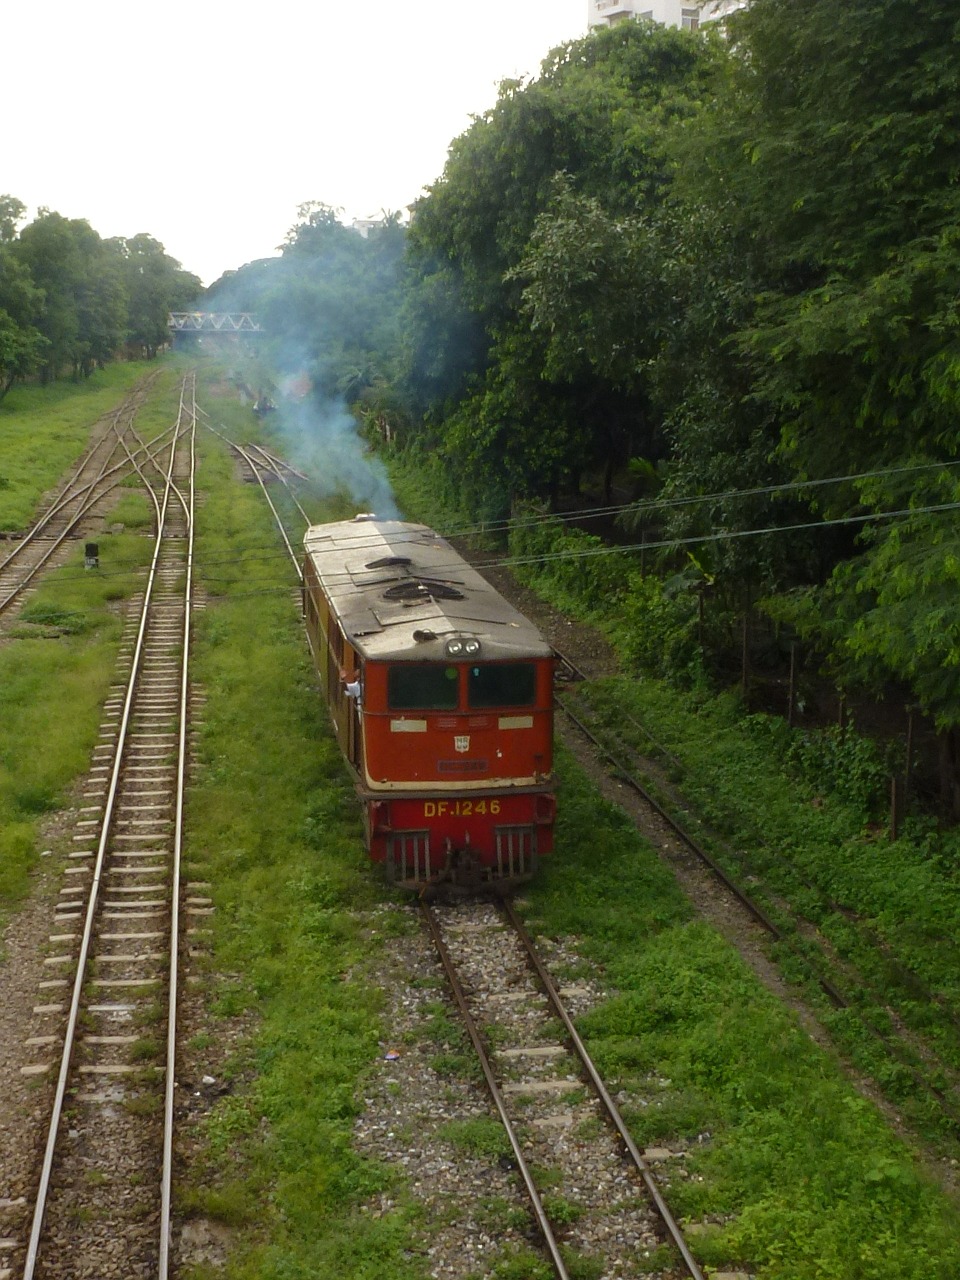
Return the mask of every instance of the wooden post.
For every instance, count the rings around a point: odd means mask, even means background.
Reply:
[[[747,696],[749,687],[749,613],[745,611],[743,616],[742,627],[742,672],[741,681],[744,700]]]
[[[890,839],[895,842],[898,838],[899,824],[899,789],[897,776],[893,775],[890,780]]]
[[[838,709],[838,727],[841,731],[845,728],[846,722],[846,699],[845,694],[839,692]]]
[[[907,724],[904,781],[904,802],[909,795],[912,777],[912,760],[914,725],[914,709],[911,705],[907,710]]]
[[[792,728],[794,726],[796,693],[796,642],[792,642],[790,649],[790,664],[788,698],[788,714],[787,718],[788,726]]]

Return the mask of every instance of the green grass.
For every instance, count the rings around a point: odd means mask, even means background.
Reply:
[[[637,716],[680,763],[671,767],[695,813],[727,837],[740,854],[715,846],[713,852],[742,882],[749,874],[755,895],[777,895],[819,928],[839,958],[852,967],[852,977],[836,979],[873,1023],[883,1029],[891,1004],[907,1024],[926,1037],[944,1063],[960,1070],[960,1039],[948,1015],[922,995],[912,974],[939,994],[956,1015],[960,1007],[960,888],[954,860],[931,855],[930,833],[915,822],[905,824],[902,838],[892,843],[883,828],[868,822],[864,794],[856,785],[864,770],[859,742],[834,744],[829,775],[820,760],[812,777],[808,759],[815,741],[769,716],[743,716],[735,700],[682,694],[656,681],[611,680],[586,688],[581,696],[629,745],[646,746],[639,734],[631,732],[630,716]],[[865,1039],[848,1016],[831,1021],[843,1042],[927,1132],[953,1132],[940,1108],[910,1096],[917,1089],[907,1074],[884,1065],[872,1036]],[[795,935],[792,948],[812,957],[811,948]],[[773,900],[764,903],[776,917],[781,907]],[[948,836],[936,840],[942,854],[949,846]],[[836,905],[857,912],[854,920]]]
[[[604,804],[566,752],[558,753],[558,847],[526,897],[532,925],[548,936],[574,937],[615,995],[580,1021],[580,1029],[609,1085],[626,1093],[625,1115],[640,1142],[688,1149],[672,1176],[667,1200],[681,1220],[713,1224],[693,1245],[706,1269],[742,1270],[763,1280],[950,1280],[960,1274],[960,1212],[874,1107],[857,1092],[836,1060],[825,1053],[714,930],[696,919],[671,874],[621,811]],[[620,722],[632,696],[662,741],[685,759],[684,784],[696,784],[698,801],[729,818],[748,798],[771,843],[793,849],[779,824],[790,807],[806,818],[823,813],[823,827],[814,834],[808,820],[791,831],[820,847],[834,887],[857,867],[878,894],[890,870],[878,861],[868,873],[878,842],[864,841],[862,809],[838,799],[818,806],[778,769],[768,737],[777,727],[745,726],[729,703],[688,700],[661,683],[623,681],[610,688]],[[443,526],[457,523],[449,493],[430,490],[398,460],[393,463],[393,476],[408,514]],[[893,906],[900,882],[890,877],[884,901],[903,929],[928,933],[953,901],[927,912],[915,885],[931,873],[911,854],[904,909]],[[531,568],[526,581],[560,607],[585,607],[565,581],[545,581]]]
[[[134,570],[147,560],[151,543],[134,535],[101,536],[101,563],[117,562],[123,567],[112,573],[85,570],[79,548],[67,565],[50,575],[22,611],[13,640],[0,647],[0,916],[28,892],[29,876],[39,854],[41,818],[61,805],[70,784],[87,769],[98,729],[102,704],[112,681],[122,622],[118,606],[140,584]]]
[[[92,425],[107,412],[116,407],[138,379],[158,368],[157,362],[116,363],[98,371],[82,383],[59,382],[47,387],[16,387],[0,403],[0,530],[15,530],[27,527],[43,495],[55,487],[86,450]]]
[[[723,1227],[696,1242],[703,1263],[782,1280],[854,1280],[940,1280],[960,1274],[960,1216],[874,1109],[711,927],[696,921],[669,872],[619,811],[604,804],[565,753],[561,752],[558,850],[529,894],[529,911],[537,928],[552,936],[575,935],[616,995],[580,1021],[580,1028],[607,1083],[626,1092],[625,1114],[639,1142],[687,1146],[686,1177],[673,1178],[668,1201],[683,1220],[720,1219]]]
[[[206,1155],[177,1193],[182,1208],[226,1221],[234,1228],[236,1246],[222,1275],[227,1280],[272,1277],[418,1277],[423,1273],[404,1252],[411,1246],[413,1212],[402,1208],[378,1218],[362,1211],[367,1202],[395,1184],[395,1174],[354,1153],[351,1137],[363,1080],[379,1061],[379,995],[366,976],[382,936],[375,912],[382,895],[363,848],[359,815],[311,673],[298,611],[290,598],[295,575],[280,557],[237,565],[245,552],[258,557],[276,544],[259,488],[237,484],[225,446],[205,434],[200,486],[206,497],[198,518],[200,577],[210,593],[210,607],[198,617],[195,674],[206,694],[199,777],[190,797],[187,815],[189,874],[210,881],[217,906],[213,927],[214,969],[227,976],[209,992],[211,1029],[215,1043],[234,1025],[245,1030],[230,1066],[233,1091],[216,1104],[205,1129]],[[224,400],[215,415],[248,439],[255,432],[248,413]]]

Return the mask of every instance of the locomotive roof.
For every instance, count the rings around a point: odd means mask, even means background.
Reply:
[[[440,536],[427,526],[402,522],[358,519],[309,527],[304,538],[305,550],[350,643],[367,658],[406,661],[447,661],[444,645],[453,636],[479,637],[483,660],[550,657],[552,650],[534,626],[510,604]]]

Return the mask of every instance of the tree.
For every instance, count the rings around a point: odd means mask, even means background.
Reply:
[[[181,264],[167,254],[162,244],[144,232],[131,238],[113,242],[120,257],[127,304],[127,341],[132,350],[151,360],[169,340],[168,316],[170,312],[186,309],[202,292],[202,285],[198,277],[182,269]]]
[[[0,240],[0,400],[17,381],[24,379],[37,369],[42,359],[46,342],[36,325],[43,306],[43,294],[33,286],[28,270],[15,258],[7,243]]]
[[[652,453],[657,429],[644,372],[657,341],[656,322],[629,290],[653,277],[652,241],[643,239],[644,223],[666,198],[672,179],[663,137],[670,124],[689,115],[724,56],[718,44],[647,23],[630,23],[554,50],[534,82],[504,82],[496,105],[453,144],[443,175],[418,205],[411,231],[413,335],[403,380],[414,396],[435,395],[423,405],[433,427],[449,422],[453,463],[464,468],[485,440],[484,465],[497,472],[502,446],[515,493],[555,495],[561,476],[574,481],[587,467],[600,466],[608,492],[613,471],[636,447]],[[550,422],[552,439],[531,450],[526,442]],[[615,292],[608,324],[606,287]],[[618,338],[616,322],[627,322],[629,333]],[[477,430],[464,430],[465,415],[476,420]],[[450,329],[468,340],[448,341]],[[469,441],[468,454],[452,447]],[[530,466],[512,465],[522,455]]]

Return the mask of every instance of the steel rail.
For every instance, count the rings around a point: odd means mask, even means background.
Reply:
[[[270,507],[282,537],[301,583],[303,579],[303,572],[297,557],[293,551],[281,519],[270,496],[261,474],[262,464],[258,464],[242,446],[234,444],[234,447],[251,468]]]
[[[263,446],[256,444],[245,446],[254,449],[263,456],[266,462],[275,468],[281,468],[285,471],[303,481],[309,482],[310,477],[295,468],[284,459],[273,453]]]
[[[249,444],[242,447],[249,452],[256,452],[264,461],[264,465],[271,470],[286,490],[291,500],[299,511],[308,527],[311,523],[310,519],[295,493],[284,471],[288,472],[303,480],[308,480],[306,476],[292,468],[281,459],[275,457],[261,446],[254,444]]]
[[[32,542],[42,534],[51,520],[72,502],[87,494],[105,479],[125,465],[123,461],[110,467],[110,463],[117,451],[117,444],[112,445],[95,478],[80,487],[75,489],[77,481],[96,453],[107,440],[106,432],[87,452],[70,478],[54,497],[51,504],[7,557],[0,564],[0,572],[7,568]],[[130,428],[143,402],[149,382],[129,396],[112,415],[110,425],[118,439],[118,443],[122,445],[122,428],[118,425],[125,416],[129,417]],[[111,487],[90,502],[86,503],[68,528],[72,528],[78,518],[84,514],[115,486]],[[169,427],[158,439],[169,432]],[[154,374],[150,382],[156,380]]]
[[[888,950],[888,944],[860,917],[859,912],[839,902],[791,861],[768,846],[762,835],[754,831],[766,858],[795,877],[804,888],[816,895],[822,905],[829,911],[845,917],[862,935],[866,943],[876,949],[885,962],[898,976],[902,984],[913,997],[937,1006],[945,1019],[955,1030],[960,1031],[960,1018],[945,997],[928,987],[921,977],[910,969]],[[634,728],[647,739],[656,752],[664,757],[682,774],[684,768],[683,763],[674,755],[633,715],[620,714],[621,722]],[[725,840],[718,840],[732,857],[736,858],[737,854]],[[568,665],[573,665],[558,652],[557,657]],[[683,811],[687,806],[679,800],[677,806]],[[628,743],[627,750],[634,750]]]
[[[443,939],[434,914],[427,903],[421,900],[420,907],[449,982],[469,1036],[478,1057],[488,1089],[505,1131],[534,1212],[537,1223],[556,1273],[558,1280],[570,1280],[548,1217],[512,1122],[507,1111],[480,1033],[472,1016],[455,966]]]
[[[720,864],[689,835],[649,791],[633,776],[592,731],[562,700],[556,699],[556,704],[562,712],[593,744],[616,770],[682,841],[712,872],[766,931],[779,942],[783,937],[782,931],[754,900],[727,874]],[[842,1007],[844,1002],[837,991],[830,996]]]
[[[12,551],[0,564],[0,573],[36,538],[40,536],[47,524],[67,505],[101,481],[117,446],[112,446],[95,479],[75,491],[77,482],[107,438],[106,434],[89,447],[73,473],[53,498],[49,506]],[[139,399],[137,392],[132,394],[112,415],[110,426],[118,433],[117,422],[131,408],[132,402]]]
[[[259,446],[241,446],[209,422],[203,422],[203,426],[239,453],[259,481],[282,534],[288,550],[302,580],[302,571],[297,557],[292,551],[281,521],[257,471],[257,465],[245,451],[249,448],[256,448],[267,460],[262,469],[272,471],[287,489],[290,496],[302,515],[306,527],[310,526],[311,520],[293,492],[286,480],[277,469],[276,462],[301,477],[301,473],[295,471],[280,460],[274,458]],[[203,409],[198,407],[199,414],[204,418],[210,417]]]
[[[179,904],[181,876],[183,821],[186,775],[189,681],[188,658],[191,635],[191,608],[195,528],[196,412],[196,390],[194,378],[191,389],[191,426],[185,581],[185,608],[183,634],[183,657],[180,694],[179,756],[174,825],[168,991],[168,1028],[166,1056],[161,1187],[161,1209],[158,1280],[167,1280],[169,1269],[173,1150],[174,1106],[179,956]]]
[[[165,477],[162,468],[157,460],[160,450],[153,453],[149,453],[149,447],[131,425],[130,431],[140,448],[132,452],[126,442],[121,437],[121,443],[128,455],[129,460],[143,481],[146,488],[152,489],[145,470],[136,459],[141,452],[146,452],[148,461],[163,481]],[[173,482],[170,487],[183,508],[185,519],[189,522],[189,502],[177,485]],[[190,430],[189,426],[180,431],[178,426],[174,426],[180,436]],[[167,435],[172,428],[168,428],[161,437]]]
[[[140,669],[148,618],[163,540],[179,434],[178,429],[171,444],[167,475],[162,499],[159,503],[158,529],[142,607],[141,616],[117,739],[117,744],[104,811],[80,947],[61,1059],[61,1063],[48,1132],[22,1280],[33,1280],[49,1190],[54,1157],[74,1049],[81,1002],[107,848],[110,836],[127,735]]]
[[[687,847],[711,872],[774,940],[787,946],[798,959],[807,960],[789,941],[783,931],[700,844],[688,833],[575,713],[558,697],[554,702],[563,713],[598,750],[614,768],[619,776],[649,805]],[[895,1042],[868,1021],[830,979],[823,977],[811,965],[813,980],[835,1008],[853,1013],[860,1024],[910,1076],[917,1086],[937,1100],[956,1132],[960,1133],[960,1110],[953,1104],[945,1091],[925,1078],[897,1047]]]
[[[530,935],[509,899],[500,899],[499,904],[521,942],[554,1012],[564,1026],[571,1044],[608,1116],[645,1185],[671,1239],[680,1254],[692,1280],[704,1280],[703,1275],[649,1167],[644,1160],[615,1103],[598,1072],[562,1001],[551,976],[542,961]]]
[[[111,467],[105,467],[97,478],[60,506],[60,510],[76,497],[86,494],[90,495],[73,516],[68,518],[68,523],[37,562],[28,568],[26,574],[0,601],[1,614],[24,590],[73,531],[79,521],[95,507],[122,482],[123,476],[95,495],[89,492],[110,476],[127,467],[128,461],[124,460]],[[0,571],[10,565],[34,539],[41,532],[35,527],[27,538],[21,541],[17,548],[0,567]],[[168,435],[173,428],[168,428],[156,439],[161,440]],[[150,446],[145,446],[143,451],[147,452]],[[163,449],[162,445],[157,450],[157,454]],[[140,454],[139,448],[135,453]]]

